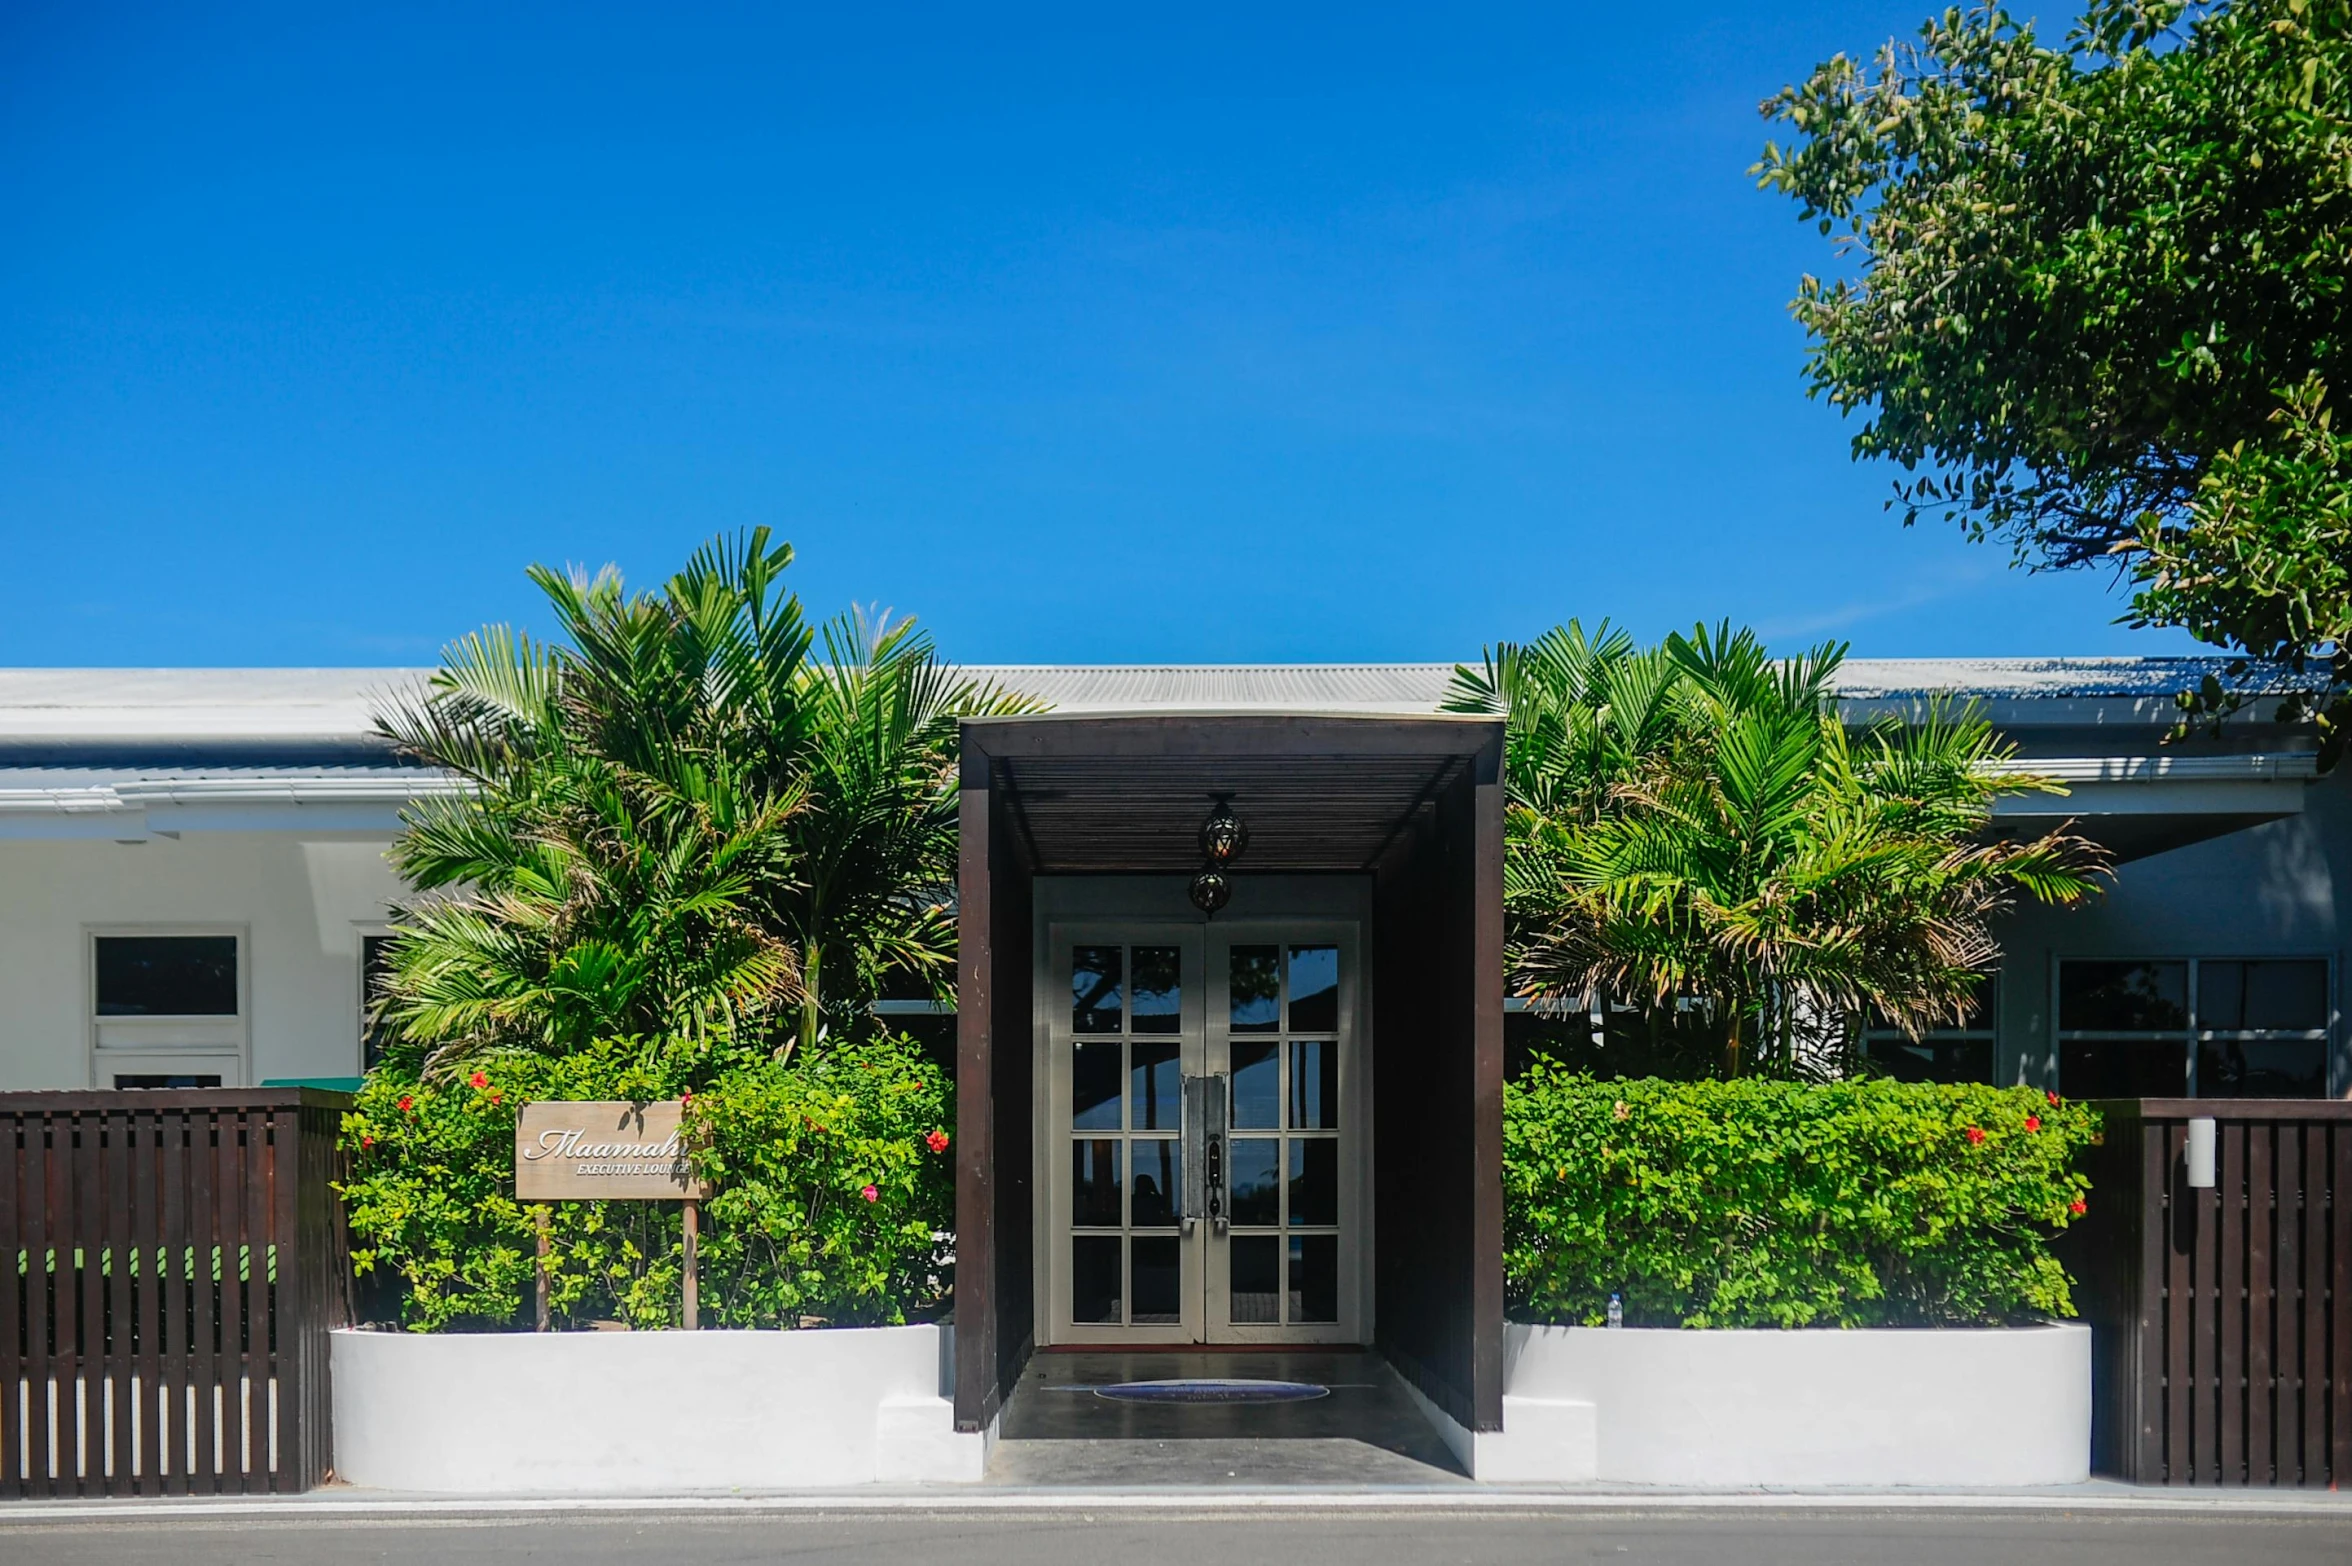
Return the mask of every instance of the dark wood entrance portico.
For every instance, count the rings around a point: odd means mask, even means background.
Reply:
[[[1036,1215],[1038,1010],[1034,998],[1041,877],[1186,875],[1199,866],[1197,834],[1212,795],[1230,795],[1252,832],[1240,877],[1354,877],[1369,888],[1370,923],[1363,946],[1372,1086],[1369,1137],[1370,1344],[1453,1421],[1470,1430],[1498,1430],[1501,1416],[1502,725],[1486,718],[1209,715],[973,719],[963,727],[961,816],[956,1409],[959,1428],[983,1429],[999,1411],[1037,1342],[1039,1226]]]

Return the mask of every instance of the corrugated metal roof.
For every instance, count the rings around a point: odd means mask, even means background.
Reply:
[[[279,669],[0,669],[0,745],[70,748],[78,743],[117,741],[364,741],[373,710],[388,693],[417,684],[431,671],[411,668]],[[1435,711],[1445,695],[1453,664],[1336,663],[1227,665],[974,665],[966,670],[1071,713],[1214,711],[1403,714]],[[1839,694],[1857,700],[1945,693],[2010,699],[2163,697],[2226,669],[2221,658],[2104,658],[1852,659],[1842,669]]]

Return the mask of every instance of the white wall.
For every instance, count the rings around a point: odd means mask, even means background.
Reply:
[[[383,857],[387,840],[245,832],[195,834],[128,844],[105,841],[0,841],[0,1090],[91,1087],[91,987],[86,942],[91,925],[211,925],[243,928],[249,1081],[359,1073],[359,935],[363,926],[380,925],[402,886]]]

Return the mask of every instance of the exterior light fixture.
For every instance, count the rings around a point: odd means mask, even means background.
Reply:
[[[1211,867],[1222,867],[1232,862],[1247,848],[1249,840],[1248,829],[1231,808],[1231,795],[1212,795],[1216,806],[1200,830],[1200,843],[1204,858]]]
[[[1248,829],[1231,808],[1231,794],[1213,794],[1214,808],[1198,834],[1205,865],[1192,881],[1189,890],[1190,901],[1206,915],[1212,915],[1231,901],[1232,885],[1224,869],[1248,847]]]

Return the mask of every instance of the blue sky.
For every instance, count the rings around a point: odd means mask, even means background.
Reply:
[[[797,544],[799,591],[820,610],[864,601],[920,616],[952,657],[976,661],[1449,660],[1574,615],[1649,634],[1729,615],[1788,645],[1837,636],[1874,655],[2181,652],[2185,639],[2122,631],[2107,582],[2017,574],[2001,554],[1883,512],[1890,474],[1848,460],[1849,426],[1804,396],[1787,295],[1827,248],[1744,175],[1766,134],[1754,104],[1816,59],[1913,29],[1928,1],[1608,7],[893,9],[470,6],[132,9],[19,2],[0,11],[0,662],[32,664],[404,664],[486,619],[536,620],[527,562],[613,562],[650,584],[710,533],[766,522]]]

